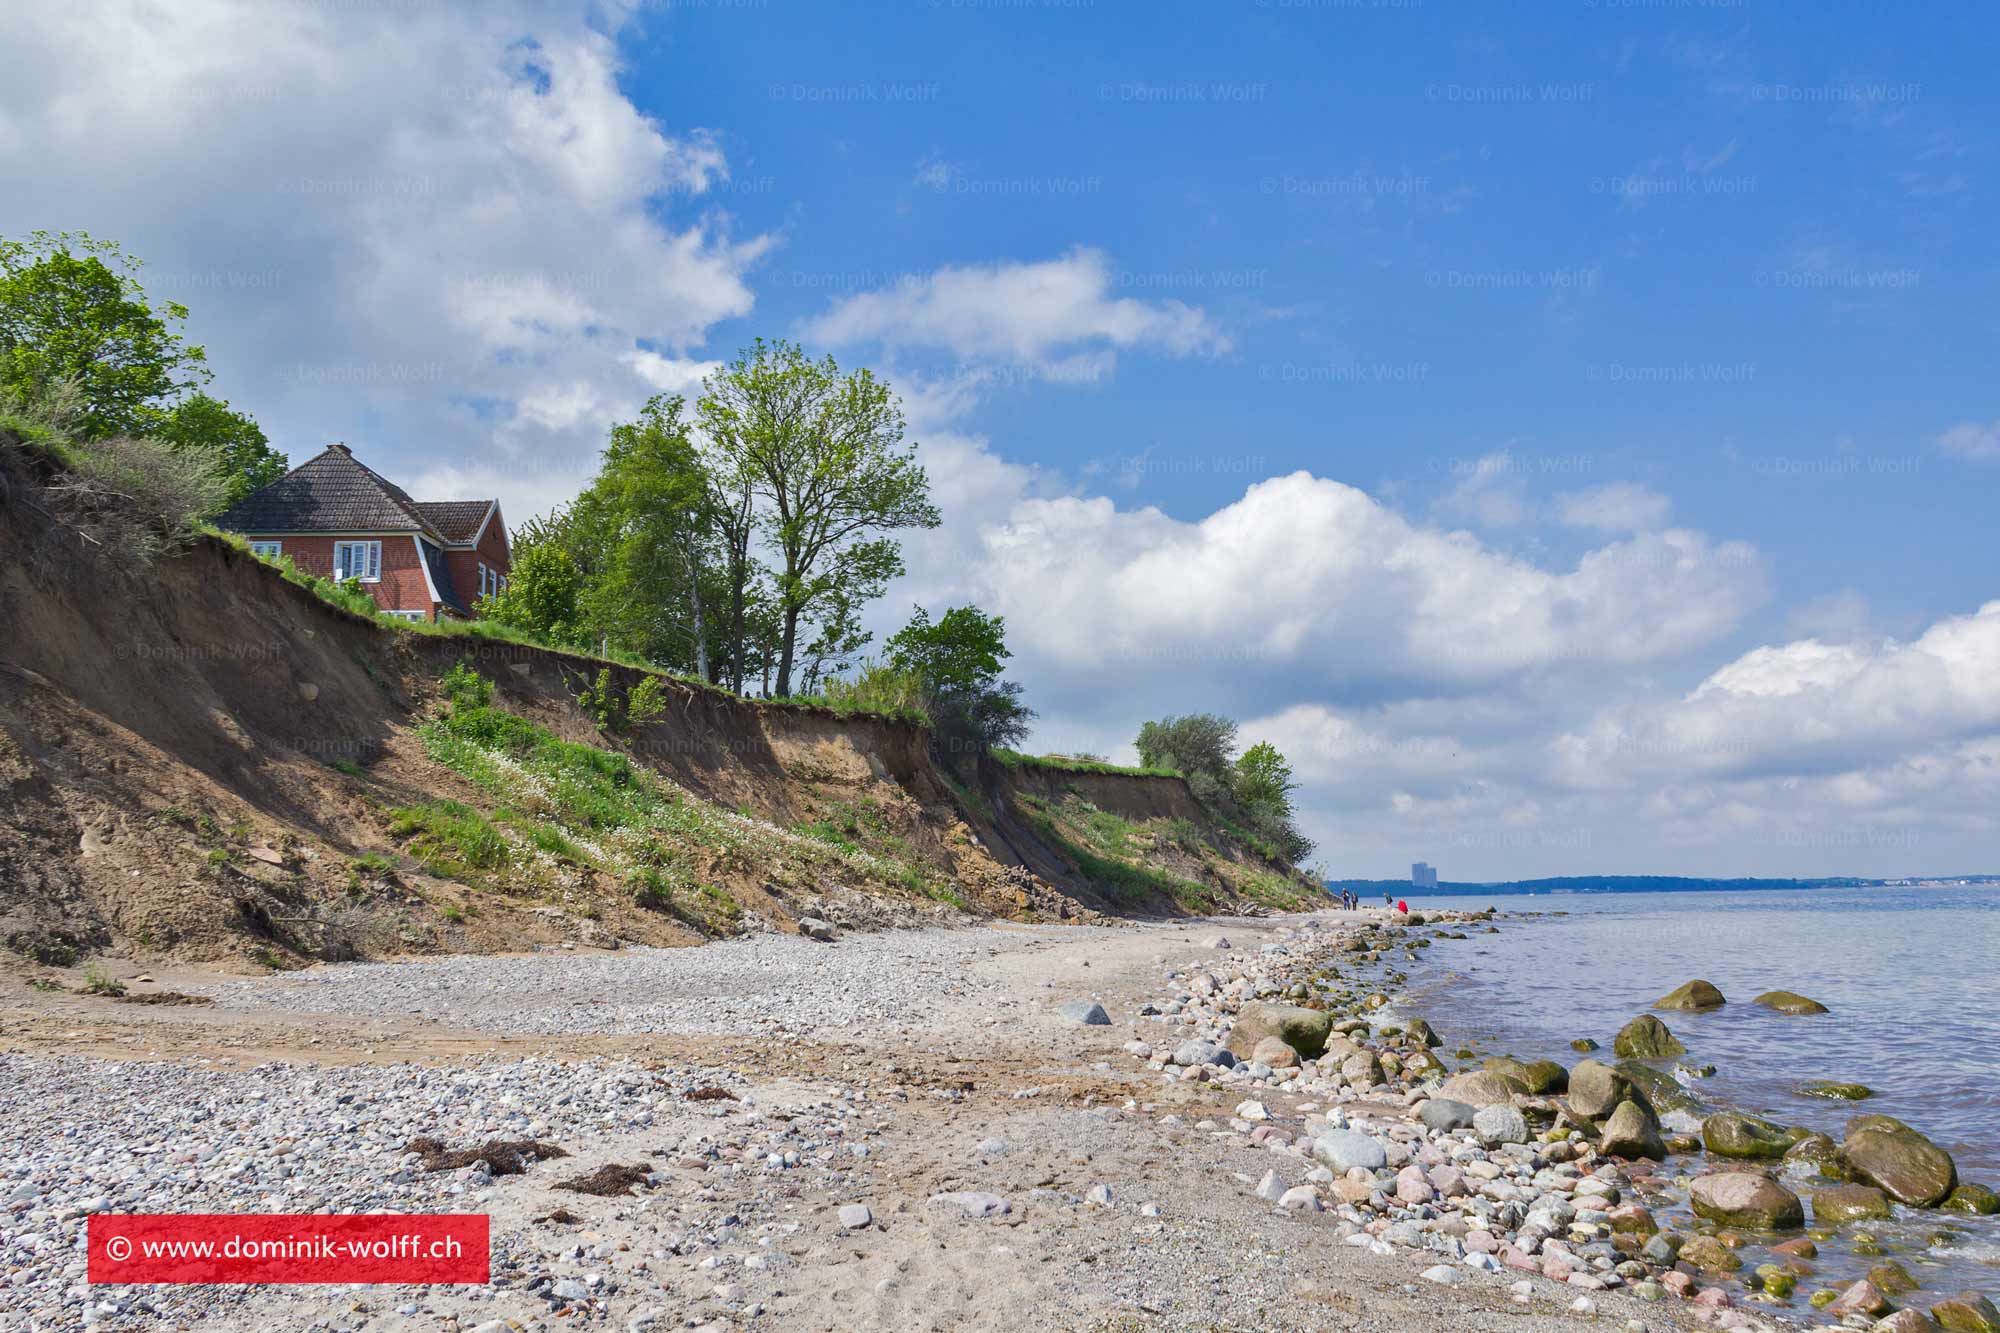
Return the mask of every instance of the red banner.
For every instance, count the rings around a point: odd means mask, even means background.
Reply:
[[[344,1215],[230,1214],[101,1214],[88,1217],[88,1280],[93,1283],[488,1283],[490,1218],[482,1214],[370,1214]]]

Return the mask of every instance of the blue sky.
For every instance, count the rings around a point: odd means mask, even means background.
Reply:
[[[1992,212],[1994,9],[1760,3],[1344,4],[919,3],[872,16],[794,4],[165,4],[116,0],[84,13],[25,6],[0,19],[23,76],[0,96],[0,235],[64,226],[116,237],[148,260],[153,291],[188,302],[226,394],[300,458],[335,437],[423,494],[498,494],[514,518],[562,500],[587,478],[605,429],[657,389],[684,390],[755,335],[785,335],[886,373],[902,392],[947,515],[876,619],[968,599],[1007,613],[1044,748],[1126,754],[1145,716],[1216,707],[1296,758],[1306,819],[1334,873],[1393,874],[1423,856],[1453,879],[1594,871],[1794,874],[2000,868],[2000,618],[1991,502],[2000,476]]]

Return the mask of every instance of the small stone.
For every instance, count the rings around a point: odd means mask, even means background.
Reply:
[[[840,1208],[838,1214],[841,1227],[846,1230],[858,1230],[870,1226],[874,1220],[871,1209],[865,1204],[847,1204]]]
[[[992,1193],[980,1191],[952,1191],[931,1196],[931,1202],[943,1204],[958,1209],[973,1218],[983,1218],[1007,1213],[1011,1209],[1006,1200]]]
[[[1463,1282],[1465,1277],[1463,1270],[1447,1265],[1440,1264],[1424,1270],[1421,1275],[1426,1280],[1442,1286],[1456,1286]]]
[[[1275,1170],[1267,1172],[1254,1191],[1257,1196],[1271,1202],[1276,1202],[1284,1194],[1286,1187]]]
[[[820,942],[832,942],[836,937],[835,929],[830,922],[815,917],[802,917],[797,920],[799,934]]]
[[[1092,1205],[1101,1207],[1108,1206],[1112,1203],[1112,1191],[1107,1184],[1100,1182],[1091,1186],[1086,1194],[1086,1202]]]
[[[1073,1000],[1059,1006],[1059,1013],[1064,1017],[1080,1025],[1095,1026],[1110,1026],[1112,1021],[1107,1012],[1100,1003],[1082,1000]]]
[[[1317,1192],[1309,1186],[1300,1185],[1287,1190],[1278,1200],[1278,1208],[1285,1210],[1297,1209],[1310,1212],[1319,1212],[1324,1209]]]
[[[1489,1146],[1528,1143],[1530,1135],[1525,1118],[1518,1109],[1510,1105],[1490,1105],[1481,1108],[1475,1113],[1473,1127],[1479,1138]]]

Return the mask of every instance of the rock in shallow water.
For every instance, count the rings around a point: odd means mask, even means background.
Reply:
[[[1872,1186],[1849,1184],[1815,1190],[1811,1196],[1814,1222],[1833,1224],[1862,1218],[1886,1218],[1892,1216],[1892,1207],[1887,1195]]]
[[[1696,979],[1685,983],[1656,1002],[1653,1007],[1657,1009],[1693,1011],[1704,1011],[1721,1007],[1726,1003],[1725,997],[1713,984],[1705,980]]]
[[[1793,992],[1778,990],[1763,993],[1755,998],[1754,1003],[1790,1015],[1816,1015],[1831,1012],[1825,1005]]]
[[[1703,1123],[1702,1136],[1705,1146],[1712,1155],[1735,1160],[1774,1160],[1784,1157],[1793,1144],[1793,1138],[1783,1127],[1765,1119],[1740,1112],[1724,1111],[1709,1116]]]
[[[1965,1291],[1952,1298],[1932,1304],[1931,1316],[1946,1333],[2000,1333],[2000,1312],[1991,1301],[1976,1292]]]
[[[1848,1136],[1841,1146],[1841,1160],[1861,1179],[1880,1188],[1897,1202],[1920,1207],[1933,1207],[1949,1197],[1957,1182],[1953,1159],[1921,1133],[1887,1117],[1859,1117],[1850,1124]]]
[[[1672,1033],[1665,1023],[1651,1015],[1642,1015],[1633,1019],[1619,1031],[1614,1040],[1614,1053],[1621,1058],[1663,1059],[1685,1054],[1688,1049]]]
[[[1941,1206],[1946,1209],[1974,1215],[1990,1216],[2000,1213],[2000,1197],[1993,1189],[1981,1184],[1967,1182],[1957,1186]]]

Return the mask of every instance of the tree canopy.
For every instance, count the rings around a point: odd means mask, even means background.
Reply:
[[[35,231],[25,241],[0,238],[0,392],[20,402],[39,401],[59,391],[73,392],[80,408],[70,427],[84,440],[148,435],[208,461],[225,482],[226,504],[282,475],[287,465],[252,418],[200,390],[212,379],[204,349],[187,341],[182,329],[189,310],[178,302],[150,303],[136,275],[141,265],[114,242],[83,233]]]

